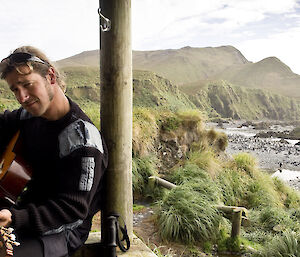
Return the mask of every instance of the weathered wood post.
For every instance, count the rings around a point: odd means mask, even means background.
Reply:
[[[101,130],[107,144],[109,153],[109,164],[105,180],[106,190],[106,201],[102,216],[106,215],[111,212],[118,212],[124,219],[127,226],[129,238],[132,238],[133,225],[132,194],[132,60],[131,37],[131,0],[100,0],[101,13],[111,21],[111,29],[107,32],[101,32],[100,69],[101,105]],[[102,232],[106,230],[104,223]]]
[[[240,235],[241,226],[242,218],[242,210],[240,209],[236,209],[238,210],[233,210],[232,221],[232,225],[231,236],[232,238],[236,237]]]

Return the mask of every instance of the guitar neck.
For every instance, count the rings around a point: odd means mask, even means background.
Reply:
[[[0,257],[1,257],[13,256],[13,248],[14,246],[18,246],[21,244],[15,240],[17,239],[13,233],[13,229],[11,228],[0,227]]]

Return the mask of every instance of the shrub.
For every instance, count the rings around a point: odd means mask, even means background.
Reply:
[[[161,124],[161,127],[163,131],[165,131],[169,132],[177,130],[180,126],[182,122],[182,121],[178,116],[174,114],[164,118]]]
[[[150,157],[146,157],[142,158],[135,157],[133,158],[132,167],[132,176],[133,192],[141,194],[145,192],[146,187],[148,184],[148,178],[153,175],[156,175],[157,173],[155,170],[155,163],[154,159]]]
[[[178,115],[182,121],[182,125],[187,129],[192,129],[192,130],[196,128],[199,131],[204,129],[204,125],[203,121],[205,120],[203,113],[202,113],[198,110],[185,110],[183,111],[178,111]]]
[[[214,152],[211,150],[206,150],[202,151],[198,151],[190,152],[189,156],[188,157],[188,163],[191,163],[197,165],[199,168],[204,170],[207,171],[212,178],[216,177],[220,170],[221,170],[221,166],[219,161],[216,157]]]
[[[292,228],[293,226],[293,222],[288,213],[281,208],[275,207],[268,207],[263,209],[262,209],[259,216],[259,220],[262,226],[266,229],[270,231],[281,231],[288,228]]]
[[[214,203],[208,199],[206,195],[195,191],[189,185],[182,185],[173,189],[158,203],[159,209],[159,215],[158,219],[159,231],[161,238],[165,240],[172,240],[188,243],[192,243],[199,240],[207,240],[215,237],[217,232],[220,216],[214,205]]]
[[[156,121],[155,114],[152,110],[144,108],[134,108],[133,113],[133,137],[132,144],[133,152],[134,156],[142,156],[140,157],[146,156],[150,153],[154,151],[154,144],[158,137],[158,126]]]
[[[255,256],[266,257],[300,257],[300,239],[299,234],[295,234],[297,233],[290,231],[292,230],[287,230],[281,235],[275,236],[272,241],[267,244],[264,250],[260,253]]]
[[[285,206],[285,207],[290,208],[296,208],[300,206],[300,197],[299,192],[293,189],[284,182],[278,178],[274,176],[273,181],[276,191],[280,194],[281,200]]]
[[[215,141],[214,147],[219,151],[225,151],[227,146],[228,146],[228,138],[226,134],[224,133],[220,133],[219,132],[218,137]]]
[[[253,176],[253,171],[255,170],[257,163],[256,159],[251,155],[247,153],[242,152],[234,155],[233,156],[234,160],[237,167],[237,168],[245,171],[248,172],[249,175]]]
[[[249,182],[249,180],[245,174],[243,172],[229,168],[226,168],[220,172],[217,178],[218,185],[221,191],[222,195],[223,201],[225,205],[240,206],[244,204],[244,200],[247,190],[247,186]]]
[[[195,164],[191,163],[187,163],[184,167],[181,167],[175,170],[172,174],[169,180],[178,185],[191,181],[198,180],[206,180],[210,179],[209,174],[204,170],[200,168]]]
[[[278,206],[282,206],[281,202],[280,201],[279,196],[274,187],[272,180],[268,174],[258,173],[257,172],[257,176],[256,176],[251,180],[250,180],[248,184],[247,193],[245,197],[245,204],[247,208],[251,208],[260,207],[258,208],[269,206],[273,207]]]

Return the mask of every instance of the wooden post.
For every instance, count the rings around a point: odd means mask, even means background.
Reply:
[[[240,210],[237,210],[233,211],[232,220],[232,227],[231,236],[232,238],[236,237],[240,235],[241,224],[242,218],[242,210],[238,209]]]
[[[111,29],[107,32],[101,32],[100,75],[101,99],[101,130],[107,144],[109,153],[109,164],[105,179],[106,204],[102,213],[102,217],[107,215],[111,212],[117,212],[124,218],[128,231],[128,235],[132,240],[133,222],[132,171],[132,71],[131,27],[131,0],[101,0],[101,13],[111,21]],[[102,232],[106,230],[104,222]]]
[[[229,214],[230,218],[231,218],[232,224],[231,236],[232,238],[240,235],[240,231],[242,223],[242,220],[247,220],[248,211],[245,207],[229,206],[217,205],[216,208],[226,214]],[[244,213],[244,217],[243,215]]]

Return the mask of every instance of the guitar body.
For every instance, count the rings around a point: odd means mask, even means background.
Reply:
[[[18,145],[18,141],[20,132],[18,131],[11,140],[8,145],[5,151],[0,160],[0,198],[3,198],[11,202],[15,203],[18,197],[22,192],[31,178],[31,170],[24,160],[14,152]]]

